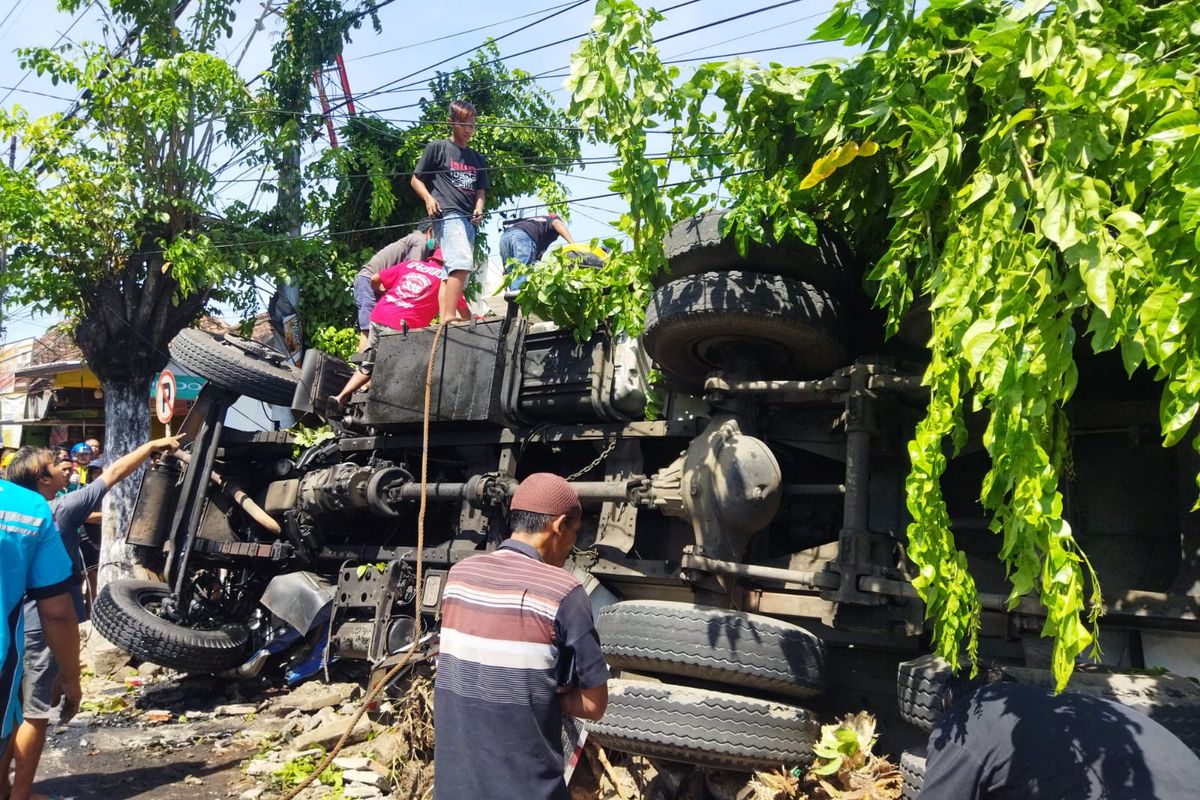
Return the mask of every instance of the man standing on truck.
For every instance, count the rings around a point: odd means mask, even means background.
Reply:
[[[21,719],[19,695],[25,639],[21,618],[22,599],[27,597],[37,604],[44,626],[44,637],[60,671],[51,689],[51,701],[57,703],[60,697],[66,697],[61,711],[68,719],[78,708],[81,697],[78,623],[70,592],[70,587],[78,582],[47,502],[36,493],[5,480],[0,480],[0,611],[7,623],[0,626],[0,749],[6,749],[15,726]],[[19,798],[17,791],[10,792],[6,770],[0,773],[0,796]]]
[[[582,519],[579,498],[566,480],[550,473],[534,473],[522,481],[510,500],[510,537],[494,552],[469,558],[451,567],[443,594],[440,645],[435,685],[435,800],[482,797],[521,800],[567,800],[562,739],[562,714],[598,721],[606,711],[608,673],[592,616],[590,601],[580,582],[561,568],[575,543]]]
[[[146,443],[107,466],[100,475],[76,491],[58,495],[70,479],[70,462],[56,461],[51,450],[29,447],[21,448],[10,465],[9,479],[19,486],[37,493],[49,501],[59,538],[70,558],[73,568],[69,589],[75,617],[81,622],[87,618],[81,583],[84,566],[80,550],[80,529],[86,519],[97,510],[107,491],[133,473],[154,452],[174,450],[180,445],[177,437],[163,437]],[[24,800],[32,796],[32,786],[45,742],[53,701],[53,686],[59,679],[62,663],[51,657],[48,625],[34,599],[27,599],[24,608],[24,676],[21,685],[24,720],[0,760],[0,775],[7,776],[9,766],[15,759],[15,771],[8,800]],[[78,641],[71,661],[78,671]]]
[[[1176,800],[1191,800],[1200,794],[1200,760],[1182,741],[1161,725],[1134,709],[1108,699],[1069,692],[1056,695],[1040,687],[999,681],[981,687],[947,711],[931,734],[920,800]]]
[[[451,137],[427,143],[409,183],[425,205],[429,217],[434,220],[435,235],[445,256],[442,286],[439,295],[439,312],[442,322],[448,322],[454,315],[474,265],[474,242],[477,229],[483,220],[486,192],[490,187],[486,159],[468,146],[476,128],[476,109],[471,103],[458,99],[450,104],[448,119]]]
[[[431,238],[432,223],[427,219],[419,223],[416,230],[379,250],[360,270],[353,281],[353,294],[357,310],[357,322],[360,333],[359,351],[367,350],[370,318],[377,301],[377,293],[374,289],[372,279],[383,270],[397,264],[420,259],[427,255],[427,249],[436,246],[436,242]]]

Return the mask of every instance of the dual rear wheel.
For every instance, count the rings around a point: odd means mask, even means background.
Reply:
[[[609,606],[598,616],[597,627],[608,664],[622,673],[610,683],[609,707],[602,721],[589,723],[590,736],[606,747],[645,756],[742,771],[808,763],[820,729],[815,714],[795,702],[819,694],[825,686],[825,650],[820,639],[803,628],[763,616],[683,603],[629,600]]]

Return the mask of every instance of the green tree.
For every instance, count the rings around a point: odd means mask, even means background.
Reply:
[[[0,237],[11,250],[5,284],[11,299],[64,314],[74,321],[76,340],[105,391],[106,450],[117,457],[148,439],[147,388],[152,376],[167,364],[167,342],[193,321],[223,283],[260,265],[234,255],[227,246],[233,233],[220,219],[215,179],[208,165],[215,144],[240,142],[252,134],[244,111],[251,99],[235,69],[210,51],[229,33],[233,14],[227,0],[201,0],[185,21],[178,17],[184,6],[172,0],[112,0],[108,12],[112,22],[131,32],[116,53],[91,44],[20,50],[23,65],[83,92],[78,113],[31,118],[21,108],[0,109],[0,137],[17,136],[30,155],[22,168],[0,167]],[[136,491],[136,481],[115,488],[106,504],[102,579],[128,569],[122,539]],[[60,10],[78,12],[84,0],[59,0]],[[205,124],[215,118],[225,122],[217,132]]]
[[[965,417],[977,411],[987,421],[982,440],[992,463],[979,489],[1011,584],[1010,602],[1036,591],[1048,613],[1043,633],[1054,640],[1053,665],[1061,687],[1078,656],[1094,644],[1101,597],[1096,578],[1064,519],[1059,480],[1069,453],[1064,407],[1076,388],[1073,348],[1079,324],[1096,352],[1118,349],[1130,373],[1144,365],[1163,383],[1161,423],[1165,446],[1186,438],[1200,405],[1200,259],[1200,112],[1200,8],[1190,1],[934,0],[919,15],[903,0],[842,1],[814,36],[862,46],[859,57],[804,67],[760,66],[745,60],[706,64],[682,81],[656,57],[649,28],[660,17],[624,0],[599,0],[593,32],[572,58],[572,109],[596,140],[616,144],[623,159],[612,184],[630,200],[632,218],[621,221],[634,235],[628,275],[642,282],[663,263],[659,238],[666,225],[711,198],[712,179],[721,174],[735,210],[729,222],[741,239],[798,234],[811,240],[814,216],[839,220],[870,265],[869,284],[893,332],[916,298],[929,297],[932,317],[928,409],[909,447],[909,555],[920,570],[914,582],[926,604],[941,655],[975,654],[980,611],[974,581],[955,542],[939,482],[949,459],[966,441]],[[662,190],[666,161],[649,161],[637,131],[664,125],[673,133],[671,162],[687,164],[695,182]]]

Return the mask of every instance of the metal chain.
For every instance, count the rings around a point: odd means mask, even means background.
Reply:
[[[604,461],[611,453],[617,444],[619,437],[614,435],[612,439],[595,459],[587,465],[569,476],[568,475],[567,481],[573,481],[590,471]]]

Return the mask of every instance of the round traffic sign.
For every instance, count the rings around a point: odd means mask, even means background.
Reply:
[[[172,418],[177,394],[177,387],[175,377],[171,371],[164,369],[158,377],[155,407],[157,419],[164,425],[168,424]]]

